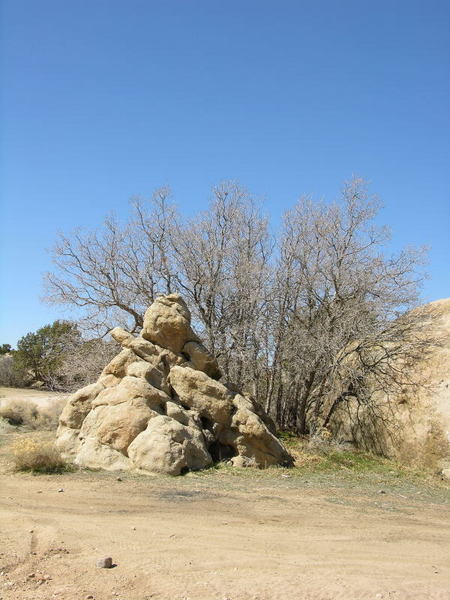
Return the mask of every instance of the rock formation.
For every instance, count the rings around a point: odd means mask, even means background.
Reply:
[[[79,390],[69,398],[61,416],[57,436],[57,446],[65,458],[81,466],[114,470],[137,470],[175,475],[204,468],[219,460],[229,460],[234,466],[249,466],[290,465],[292,459],[274,434],[270,419],[248,398],[235,392],[219,381],[221,374],[217,361],[207,350],[192,330],[190,313],[183,299],[177,293],[157,298],[145,313],[143,331],[137,337],[120,328],[112,329],[111,336],[122,346],[122,350],[104,369],[97,382]]]
[[[425,332],[434,342],[430,347],[428,352],[407,371],[408,378],[418,384],[408,389],[407,387],[390,394],[377,389],[376,385],[370,381],[366,382],[369,390],[373,387],[372,403],[369,408],[350,401],[336,411],[330,426],[335,438],[356,444],[358,447],[408,463],[435,468],[450,478],[450,299],[442,299],[415,309],[416,315],[420,317]]]

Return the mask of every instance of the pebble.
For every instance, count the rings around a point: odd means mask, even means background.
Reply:
[[[120,482],[124,481],[123,480],[121,477],[117,477],[116,480]]]
[[[108,557],[104,558],[97,560],[96,565],[99,568],[112,568],[113,562],[111,557]]]
[[[62,488],[58,489],[59,494],[60,493],[65,491],[63,490],[65,489]]]
[[[382,494],[386,494],[386,491],[382,489],[377,493]]]

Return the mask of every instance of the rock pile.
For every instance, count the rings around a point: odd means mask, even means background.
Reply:
[[[183,299],[177,293],[157,298],[146,312],[142,332],[137,337],[117,327],[110,333],[123,349],[105,368],[97,382],[79,390],[69,398],[61,416],[57,436],[57,445],[64,457],[81,466],[114,470],[137,470],[175,475],[204,468],[219,460],[229,460],[234,466],[250,466],[289,465],[292,459],[274,434],[270,419],[249,398],[234,392],[219,381],[221,374],[217,361],[207,350],[192,330],[190,313]]]

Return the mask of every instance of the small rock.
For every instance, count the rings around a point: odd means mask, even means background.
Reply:
[[[35,577],[35,573],[30,573],[27,577],[29,578],[33,578]]]
[[[386,494],[386,491],[382,489],[377,493],[382,494]]]
[[[38,490],[37,492],[38,494],[42,493],[42,490]]]
[[[117,476],[116,481],[121,482],[124,480],[120,477],[118,477]]]
[[[87,595],[86,598],[86,600],[93,600],[94,598],[94,596],[90,594],[91,595]]]
[[[58,489],[59,494],[60,493],[65,491],[63,490],[65,489],[62,488]]]
[[[99,568],[112,568],[113,562],[111,557],[108,557],[104,558],[97,560],[96,565]]]
[[[134,527],[130,528],[134,531],[136,530],[136,527]]]

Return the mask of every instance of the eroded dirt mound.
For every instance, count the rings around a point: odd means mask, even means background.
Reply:
[[[251,400],[232,391],[218,380],[221,374],[217,361],[203,345],[192,329],[190,312],[179,294],[171,294],[157,299],[145,313],[143,332],[137,337],[120,328],[116,328],[110,333],[123,349],[105,368],[97,382],[80,390],[70,397],[61,416],[57,436],[57,446],[64,456],[80,466],[113,470],[133,469],[174,475],[207,467],[217,460],[229,459],[233,465],[265,467],[276,464],[288,465],[291,461],[289,454],[259,416]]]

